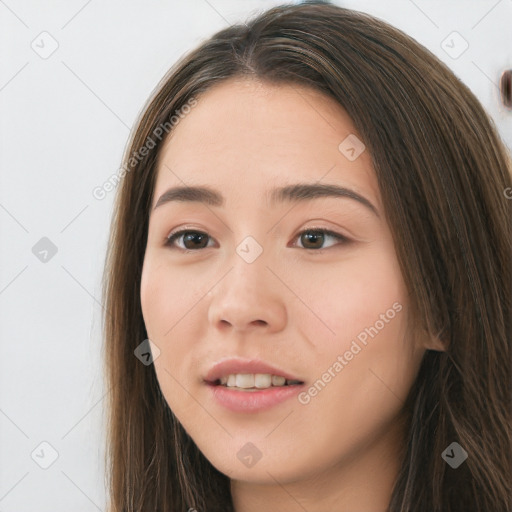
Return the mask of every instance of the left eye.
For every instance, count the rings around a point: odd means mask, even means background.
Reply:
[[[299,237],[302,242],[305,249],[325,249],[325,247],[319,247],[315,244],[324,242],[326,237],[331,238],[336,240],[342,244],[347,244],[350,240],[346,237],[342,235],[328,230],[322,229],[306,229],[299,233],[295,238]],[[311,247],[311,243],[313,246]]]
[[[300,248],[316,250],[326,248],[318,246],[318,244],[322,245],[326,237],[334,239],[342,244],[346,244],[350,242],[348,238],[340,234],[324,229],[306,229],[296,235],[295,239],[300,238],[303,245]],[[176,248],[175,241],[183,238],[183,242],[184,246],[178,246],[179,249],[190,252],[199,249],[203,249],[207,247],[203,244],[209,237],[207,233],[193,230],[182,230],[170,234],[166,240],[165,245],[171,248]]]

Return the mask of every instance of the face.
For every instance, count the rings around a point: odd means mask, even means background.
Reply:
[[[148,336],[160,352],[153,363],[162,392],[173,412],[200,449],[216,468],[233,479],[261,483],[276,479],[283,483],[304,479],[361,458],[373,446],[388,445],[404,401],[419,368],[425,348],[407,336],[408,299],[369,153],[362,147],[350,118],[341,106],[319,92],[294,85],[270,85],[248,80],[230,80],[208,90],[176,127],[160,152],[141,285],[141,303]],[[161,197],[174,187],[189,187],[187,194],[174,192]],[[208,187],[209,194],[192,193],[190,187]],[[288,194],[276,192],[287,186]]]

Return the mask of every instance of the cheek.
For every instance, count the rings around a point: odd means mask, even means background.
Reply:
[[[164,326],[164,318],[171,320],[167,315],[167,311],[172,311],[175,306],[175,296],[172,292],[168,278],[165,272],[162,272],[162,267],[150,256],[146,255],[144,262],[141,279],[141,288],[140,292],[141,306],[142,311],[147,333],[149,338],[155,340],[159,339],[165,331],[170,325]]]
[[[192,308],[189,290],[178,272],[169,268],[155,259],[147,257],[144,263],[141,280],[141,307],[148,338],[159,347],[160,355],[154,361],[155,370],[163,392],[169,399],[169,389],[174,389],[172,376],[182,381],[183,377],[179,373],[180,366],[187,358],[187,350],[193,349],[189,341],[195,338],[192,332],[193,324],[187,314]],[[179,343],[182,339],[187,339],[187,343]]]
[[[383,326],[382,314],[385,324],[384,330],[391,331],[391,325],[397,326],[405,316],[404,311],[398,314],[397,309],[405,310],[407,295],[400,268],[396,259],[393,245],[386,243],[379,243],[374,249],[359,252],[348,258],[331,264],[311,265],[305,278],[304,268],[297,267],[297,274],[288,278],[295,283],[294,288],[301,300],[295,302],[295,318],[301,322],[301,330],[313,344],[317,346],[317,354],[321,357],[326,354],[336,354],[349,348],[351,341],[359,335],[364,338],[367,329],[377,324],[377,330],[381,330]]]
[[[194,314],[192,310],[199,302],[205,290],[201,290],[199,286],[201,280],[191,280],[190,275],[177,268],[165,264],[165,258],[158,257],[148,254],[145,259],[142,272],[140,293],[141,307],[146,328],[149,337],[169,345],[172,341],[172,337],[175,331],[190,327],[194,324],[187,320],[187,315]]]
[[[395,412],[407,393],[418,370],[422,352],[412,346],[412,340],[407,339],[408,300],[407,292],[393,247],[390,243],[380,245],[373,250],[358,254],[357,258],[340,263],[339,269],[331,267],[317,267],[308,279],[313,283],[305,301],[309,307],[309,313],[295,316],[300,319],[302,331],[306,333],[313,350],[307,354],[309,364],[314,370],[314,384],[301,403],[308,403],[315,412],[310,418],[333,414],[333,425],[339,423],[339,409],[331,407],[338,402],[346,412],[345,419],[357,418],[369,426]],[[345,427],[349,430],[352,424],[349,420]]]
[[[191,274],[178,267],[166,264],[165,258],[148,252],[144,261],[141,279],[140,299],[143,316],[148,338],[157,345],[160,351],[159,357],[154,360],[155,371],[162,391],[170,407],[182,414],[192,403],[182,391],[182,387],[190,378],[189,371],[193,366],[193,356],[199,344],[205,337],[206,323],[194,321],[200,316],[205,317],[205,304],[201,301],[209,289],[202,279],[191,278]]]

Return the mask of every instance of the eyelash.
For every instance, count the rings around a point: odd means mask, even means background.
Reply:
[[[198,230],[190,229],[185,228],[170,234],[165,238],[164,245],[172,249],[177,249],[185,253],[199,252],[201,249],[186,249],[174,246],[174,241],[186,233],[191,233],[204,235],[208,236],[208,234]],[[346,245],[352,241],[347,237],[338,233],[326,229],[313,227],[302,230],[294,236],[294,239],[299,238],[302,234],[310,232],[321,233],[337,239],[340,243],[335,245]],[[320,249],[304,248],[302,249],[318,253],[322,253],[330,248]],[[204,249],[209,247],[205,247]]]

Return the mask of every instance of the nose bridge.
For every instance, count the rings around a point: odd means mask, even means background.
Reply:
[[[238,300],[243,299],[248,306],[251,301],[256,301],[258,297],[262,298],[271,293],[268,281],[269,270],[265,267],[269,264],[267,251],[263,251],[263,245],[259,243],[251,236],[247,236],[238,245],[235,249],[235,253],[228,259],[231,270],[223,281],[221,293],[227,297],[231,295],[233,299]]]
[[[263,325],[273,330],[282,328],[286,320],[286,308],[284,302],[284,298],[279,292],[279,287],[270,282],[274,277],[268,269],[270,252],[264,250],[263,246],[253,236],[246,236],[237,246],[235,252],[228,260],[230,269],[221,281],[210,292],[211,301],[209,305],[209,321],[217,327],[229,324],[236,330],[243,330],[255,325]]]

